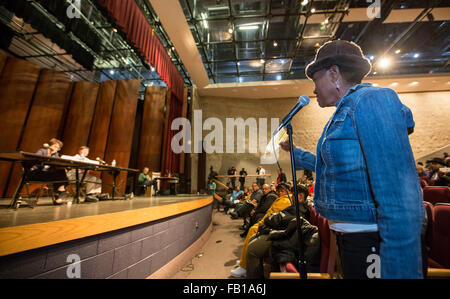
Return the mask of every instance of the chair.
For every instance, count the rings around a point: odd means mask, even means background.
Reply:
[[[311,207],[310,214],[311,221],[314,221],[318,224],[313,224],[318,227],[321,244],[321,250],[320,273],[308,273],[308,279],[329,279],[334,276],[335,266],[337,255],[337,250],[336,237],[334,233],[329,229],[328,221],[320,215],[315,213],[314,207]],[[294,265],[287,263],[285,266],[286,273],[274,272],[270,272],[270,279],[282,279],[284,278],[289,279],[295,278],[299,279],[300,275]]]
[[[429,263],[432,268],[443,268],[450,269],[450,204],[436,204],[433,209],[433,235],[430,254],[429,255]]]
[[[426,186],[423,190],[423,195],[424,201],[428,202],[434,205],[437,203],[450,203],[450,189],[449,187],[439,186]]]
[[[427,229],[425,237],[425,243],[428,248],[431,248],[433,235],[433,213],[432,208],[433,210],[433,206],[431,203],[424,201],[425,211],[426,209],[427,221]]]

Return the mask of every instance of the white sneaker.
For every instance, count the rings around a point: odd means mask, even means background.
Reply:
[[[243,268],[239,266],[240,267],[238,267],[231,271],[231,276],[236,277],[246,277],[246,269]]]

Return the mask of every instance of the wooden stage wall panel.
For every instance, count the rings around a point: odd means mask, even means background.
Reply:
[[[5,65],[6,61],[8,57],[8,54],[0,49],[0,76],[1,76],[3,69]]]
[[[77,82],[74,87],[69,108],[67,113],[65,126],[62,139],[64,143],[63,152],[68,155],[75,155],[78,151],[79,146],[88,146],[89,134],[94,113],[99,89],[99,84],[88,82]],[[91,160],[97,157],[90,156]]]
[[[88,146],[90,149],[90,158],[95,159],[99,157],[104,160],[105,156],[105,152],[110,124],[111,115],[113,110],[114,102],[116,93],[117,81],[104,81],[100,86],[98,97],[96,104],[89,137]],[[112,161],[107,161],[105,162],[109,163]]]
[[[12,152],[17,150],[22,132],[33,96],[39,76],[40,71],[40,67],[24,60],[11,57],[7,57],[0,80],[0,118],[2,122],[2,130],[0,130],[0,152]],[[3,161],[0,161],[0,197],[3,196],[10,173],[12,163]]]
[[[141,130],[138,164],[139,169],[142,169],[147,166],[152,171],[161,171],[162,145],[164,118],[164,108],[167,91],[166,87],[150,86],[146,88],[144,107]]]
[[[22,139],[19,148],[21,151],[35,152],[42,147],[43,143],[47,142],[52,138],[62,138],[58,135],[62,132],[62,126],[64,122],[64,116],[70,97],[72,90],[72,83],[67,74],[53,70],[46,69],[41,72],[40,77],[29,115],[27,122],[25,126]],[[21,176],[21,165],[14,165],[7,191],[7,197],[12,197],[16,189]]]
[[[164,131],[163,135],[162,152],[162,159],[161,170],[163,176],[166,173],[167,169],[165,169],[166,165],[167,154],[167,147],[171,147],[170,141],[167,139],[169,138],[170,126],[171,124],[169,123],[172,101],[177,100],[172,95],[171,91],[169,88],[167,95],[166,105],[166,109],[164,117]],[[165,189],[166,183],[167,182],[162,182],[162,183]]]
[[[105,161],[109,164],[112,160],[116,160],[117,166],[128,168],[131,152],[132,143],[139,92],[140,80],[126,79],[117,82],[117,89],[114,107],[112,114],[105,156]],[[119,192],[124,193],[127,179],[127,173],[121,172],[117,179],[116,183],[123,182],[120,186]],[[102,187],[106,192],[110,192],[111,188],[107,185],[112,183],[112,177],[109,175],[102,175],[103,182],[107,184]]]

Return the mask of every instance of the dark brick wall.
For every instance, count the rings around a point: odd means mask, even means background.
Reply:
[[[197,210],[169,218],[107,233],[24,252],[6,256],[0,258],[0,279],[15,278],[67,278],[68,267],[74,268],[72,262],[67,262],[68,255],[77,254],[80,258],[80,271],[82,279],[105,278],[146,278],[181,253],[199,238],[211,224],[212,206],[210,205]]]

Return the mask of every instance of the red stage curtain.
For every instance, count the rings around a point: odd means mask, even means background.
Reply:
[[[172,62],[170,57],[158,38],[154,33],[152,28],[135,1],[136,0],[122,0],[118,1],[100,0],[99,2],[108,12],[115,22],[126,35],[143,57],[154,67],[161,78],[176,96],[177,100],[181,102],[183,98],[184,81],[177,68]]]

